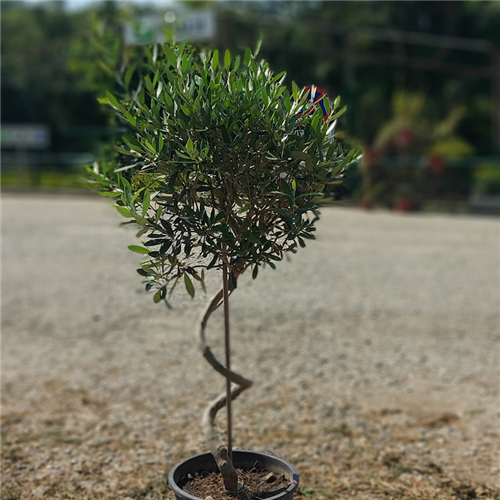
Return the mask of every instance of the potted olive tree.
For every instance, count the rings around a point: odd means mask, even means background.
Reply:
[[[345,151],[332,135],[336,119],[342,112],[338,100],[324,103],[328,116],[313,111],[318,102],[310,102],[293,82],[291,92],[283,84],[285,73],[274,75],[266,61],[257,59],[250,49],[236,59],[226,50],[223,61],[219,61],[219,52],[201,52],[188,44],[147,47],[140,63],[130,66],[122,75],[123,92],[119,97],[109,93],[100,101],[113,107],[119,117],[131,129],[116,146],[116,157],[88,168],[91,183],[101,194],[115,198],[117,210],[132,224],[137,225],[142,244],[128,247],[144,256],[138,271],[156,303],[168,300],[179,280],[193,298],[197,286],[205,287],[205,272],[212,269],[221,272],[221,289],[209,300],[198,327],[202,355],[226,380],[226,391],[208,406],[202,421],[207,444],[211,452],[193,457],[176,466],[169,476],[171,486],[179,498],[194,498],[183,489],[187,477],[195,477],[197,472],[220,470],[226,492],[233,495],[241,493],[242,484],[235,469],[249,470],[256,466],[286,477],[287,483],[281,489],[281,495],[291,498],[299,480],[295,469],[283,460],[261,453],[232,450],[231,423],[231,402],[253,383],[232,370],[230,365],[228,296],[236,289],[238,278],[247,270],[255,279],[261,266],[274,266],[288,252],[295,252],[313,238],[318,206],[325,184],[341,182],[342,173],[354,159],[355,151]],[[222,304],[224,308],[226,348],[225,364],[213,355],[206,338],[206,328],[210,315]],[[220,443],[214,431],[214,418],[223,406],[228,410],[227,443]]]

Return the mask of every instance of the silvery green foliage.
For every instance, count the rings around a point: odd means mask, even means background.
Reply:
[[[122,80],[126,91],[120,98],[109,93],[101,102],[111,105],[130,130],[116,147],[119,157],[88,169],[92,183],[104,195],[116,197],[116,207],[123,216],[141,227],[142,245],[132,245],[130,249],[145,255],[138,273],[143,276],[147,290],[155,289],[154,302],[166,299],[180,279],[191,296],[195,294],[194,279],[204,285],[204,273],[206,269],[228,266],[234,288],[237,276],[251,267],[254,279],[261,265],[275,266],[287,251],[294,252],[313,238],[318,205],[326,184],[341,182],[342,174],[354,158],[355,151],[346,152],[331,134],[336,119],[342,112],[338,97],[333,104],[326,102],[329,117],[325,120],[320,112],[310,111],[304,95],[293,82],[291,91],[284,85],[285,73],[274,75],[266,61],[257,59],[248,48],[243,57],[233,58],[227,50],[223,61],[219,61],[219,52],[200,53],[188,44],[156,46],[146,50],[147,57],[139,66],[130,65]]]

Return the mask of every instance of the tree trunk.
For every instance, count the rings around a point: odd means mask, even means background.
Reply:
[[[211,315],[224,301],[224,288],[216,293],[208,304],[202,315],[199,328],[200,342],[200,346],[204,357],[216,371],[222,374],[227,380],[227,390],[209,403],[203,415],[202,422],[202,427],[206,441],[215,459],[219,469],[223,477],[225,487],[228,492],[236,495],[238,491],[237,475],[226,447],[220,443],[214,428],[214,421],[218,411],[226,406],[228,401],[236,399],[241,393],[252,385],[252,381],[247,379],[224,366],[217,360],[207,343],[206,338],[206,327],[208,320]],[[230,292],[226,292],[227,299]],[[236,383],[236,387],[231,385]]]

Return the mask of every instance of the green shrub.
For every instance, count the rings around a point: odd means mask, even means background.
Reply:
[[[482,195],[500,195],[500,164],[491,164],[487,165],[483,165],[476,168],[474,172],[474,193]]]

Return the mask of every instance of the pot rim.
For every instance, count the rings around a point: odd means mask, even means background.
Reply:
[[[266,457],[268,457],[282,463],[284,465],[290,470],[292,478],[290,480],[290,485],[285,489],[273,496],[265,498],[267,500],[278,500],[290,492],[292,494],[297,489],[299,482],[299,475],[295,467],[287,461],[273,454],[264,452],[242,449],[233,449],[233,454],[240,454],[249,453]],[[186,463],[201,457],[209,456],[213,457],[212,452],[205,452],[188,457],[175,465],[170,471],[168,475],[168,483],[174,494],[178,494],[189,500],[203,500],[198,497],[190,494],[181,488],[174,479],[174,476],[178,468],[182,467]]]

